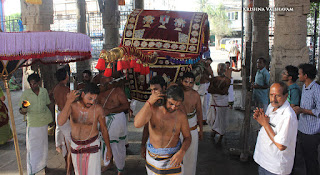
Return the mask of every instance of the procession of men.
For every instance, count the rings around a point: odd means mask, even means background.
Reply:
[[[216,76],[213,75],[210,63],[206,70],[205,93],[200,90],[203,95],[210,94],[209,105],[195,89],[196,77],[191,71],[187,71],[175,82],[166,82],[162,76],[158,75],[152,77],[149,83],[151,95],[134,117],[134,127],[139,128],[144,127],[141,142],[141,155],[145,160],[146,171],[148,175],[159,174],[176,174],[195,175],[197,171],[199,146],[204,136],[204,123],[209,128],[214,144],[221,147],[227,130],[228,122],[226,115],[230,109],[230,93],[235,93],[229,88],[232,84],[231,72],[236,71],[227,63],[218,63]],[[100,174],[108,170],[113,166],[117,169],[117,175],[130,174],[126,169],[127,146],[128,134],[127,117],[130,107],[124,88],[125,83],[113,80],[124,75],[119,72],[114,72],[111,77],[100,76],[98,84],[92,82],[90,70],[83,71],[83,82],[76,86],[76,90],[72,90],[68,87],[69,75],[65,68],[60,68],[55,73],[58,83],[52,91],[55,104],[55,141],[56,149],[65,159],[66,174]],[[253,158],[258,166],[258,174],[299,174],[303,172],[307,174],[319,174],[319,167],[317,147],[320,141],[318,134],[320,125],[318,121],[320,110],[320,85],[315,82],[317,70],[310,64],[302,64],[297,67],[290,65],[282,72],[282,81],[269,85],[268,71],[265,67],[266,63],[265,58],[259,58],[257,64],[258,70],[255,83],[252,84],[253,98],[256,102],[252,115],[259,125],[257,141]],[[47,106],[50,102],[48,92],[39,85],[41,77],[36,73],[32,73],[28,78],[31,89],[24,90],[19,102],[28,101],[34,105],[25,109],[21,107],[19,112],[27,116],[27,164],[28,174],[35,174],[42,170],[51,171],[47,169],[48,149],[48,135],[46,129],[51,120]],[[298,79],[304,83],[302,89],[295,83]],[[215,135],[219,135],[218,140],[215,142]]]

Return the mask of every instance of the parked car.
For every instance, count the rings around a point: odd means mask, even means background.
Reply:
[[[224,38],[220,40],[220,48],[221,50],[225,50],[226,49],[225,45],[226,47],[226,43],[229,39],[230,41],[230,38]]]

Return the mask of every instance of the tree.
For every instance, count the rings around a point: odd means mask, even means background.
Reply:
[[[229,25],[230,25],[231,22],[229,20],[227,16],[227,13],[223,4],[219,4],[218,6],[214,7],[212,5],[208,4],[208,0],[198,0],[199,7],[199,11],[207,13],[208,15],[210,26],[210,33],[214,35],[215,35],[215,43],[216,47],[220,48],[220,41],[223,36],[227,36],[232,34],[232,31]]]
[[[206,9],[207,8],[205,7],[212,6],[208,4],[208,0],[198,0],[197,2],[199,6],[199,10],[197,11],[202,12],[207,12]]]
[[[307,31],[308,33],[306,34],[310,35],[313,35],[314,34],[315,22],[314,24],[315,20],[315,12],[319,7],[319,3],[312,2],[311,4],[310,2],[310,12],[307,16],[308,20],[307,21]],[[318,25],[316,26],[317,28],[316,30],[318,31],[318,27],[319,27]],[[317,18],[319,18],[318,15]]]
[[[23,28],[21,19],[21,15],[20,13],[16,13],[8,16],[5,16],[6,32],[17,32],[21,30],[21,26],[23,30]]]

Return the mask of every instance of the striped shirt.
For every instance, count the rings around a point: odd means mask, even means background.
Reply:
[[[300,107],[304,109],[311,110],[312,110],[312,112],[315,116],[310,115],[302,113],[300,114],[298,128],[299,131],[305,134],[310,134],[308,135],[320,133],[320,85],[318,85],[314,80],[307,88],[304,83],[301,98]]]

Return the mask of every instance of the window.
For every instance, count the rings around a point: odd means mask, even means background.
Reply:
[[[239,12],[228,12],[227,15],[228,15],[228,19],[231,20],[238,20],[239,19],[238,14],[239,16]]]

